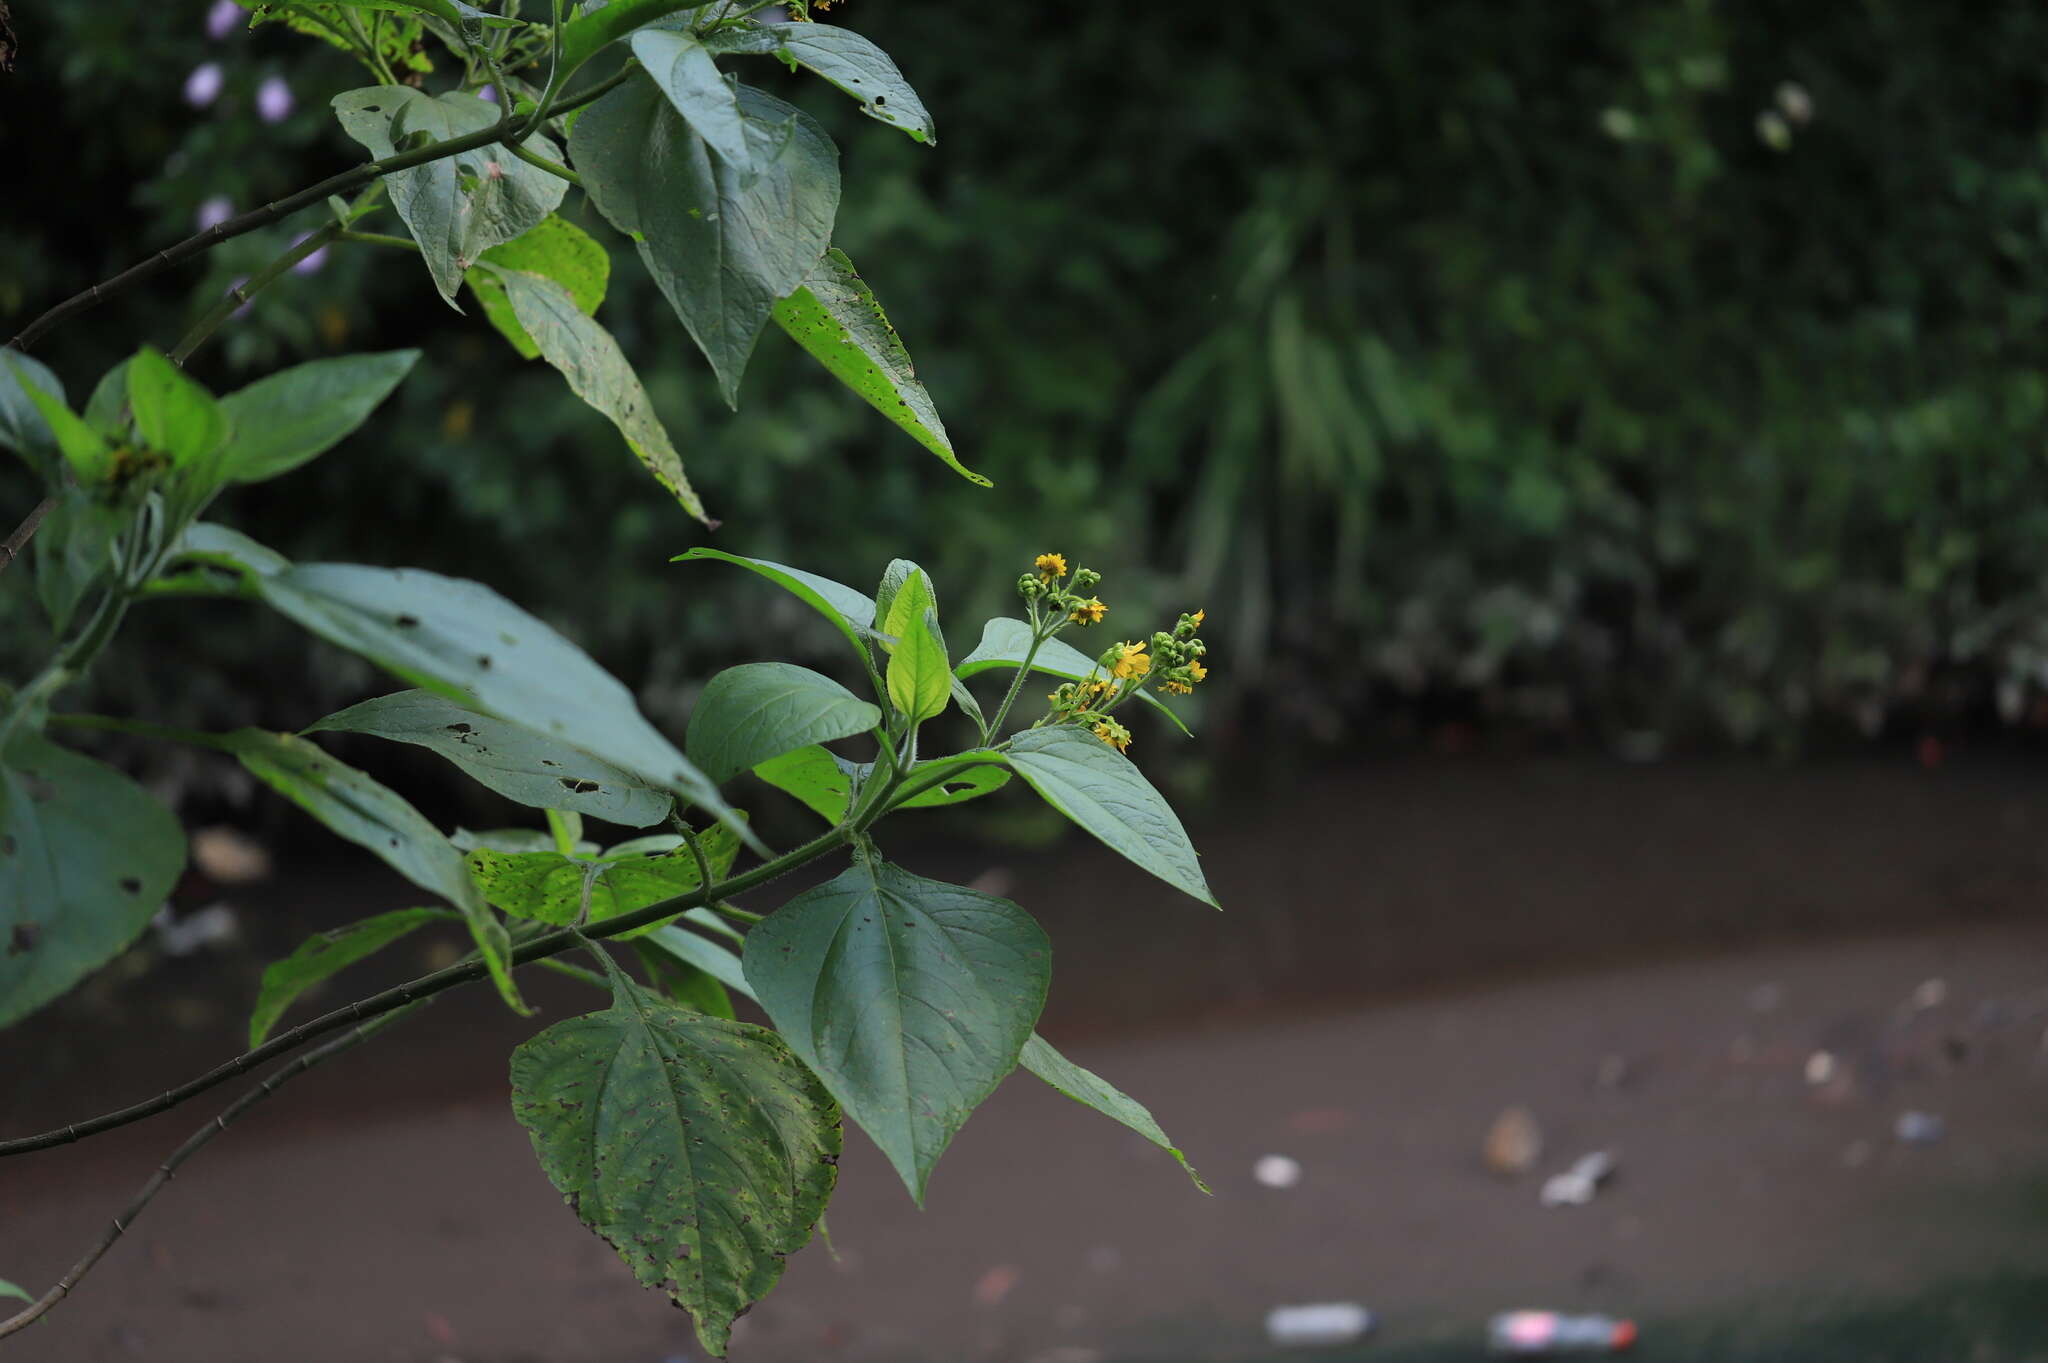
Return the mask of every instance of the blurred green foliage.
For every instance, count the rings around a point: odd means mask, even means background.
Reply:
[[[2048,15],[2019,5],[1660,3],[1142,6],[981,5],[970,23],[937,24],[906,0],[864,0],[832,13],[890,49],[939,119],[936,152],[885,134],[833,99],[786,88],[838,136],[864,187],[844,205],[838,237],[887,304],[968,463],[995,478],[993,492],[957,480],[776,337],[765,342],[734,417],[628,250],[603,316],[637,364],[731,550],[861,581],[895,550],[984,592],[952,612],[996,612],[1032,553],[1059,547],[1105,569],[1114,623],[1206,605],[1216,649],[1207,720],[1326,741],[1372,726],[1453,718],[1611,741],[1638,734],[1747,743],[1993,716],[2028,718],[2048,685],[2048,466],[2043,457],[2048,187],[2041,78]],[[768,591],[665,559],[706,537],[654,489],[596,416],[504,351],[479,318],[447,313],[416,376],[351,447],[247,498],[293,557],[415,562],[484,579],[571,630],[669,719],[731,654],[735,612],[804,638],[816,625]],[[208,39],[202,5],[125,2],[18,10],[18,70],[0,80],[0,151],[21,187],[0,228],[0,311],[16,319],[187,231],[209,196],[251,206],[351,161],[324,103],[359,79],[340,55],[273,30]],[[281,670],[303,646],[229,606],[150,611],[102,684],[161,715],[171,693],[214,723],[239,722],[235,689],[174,665],[194,627],[231,637],[293,725],[369,685],[330,656]],[[308,354],[416,339],[417,261],[359,250],[264,296],[208,363],[253,374]],[[141,336],[163,343],[192,311],[290,238],[289,230],[234,242],[203,276],[179,275],[77,323],[41,351],[78,391]],[[288,80],[299,108],[277,126],[227,117],[271,74]],[[211,109],[188,108],[180,86],[201,61],[221,63],[226,89]],[[836,531],[844,506],[860,507],[864,533]]]

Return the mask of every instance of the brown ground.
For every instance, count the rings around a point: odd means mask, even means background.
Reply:
[[[1008,1084],[955,1142],[918,1214],[877,1155],[853,1135],[831,1219],[839,1258],[813,1246],[735,1337],[741,1360],[1009,1360],[1074,1363],[1127,1354],[1240,1360],[1258,1352],[1258,1318],[1274,1302],[1355,1297],[1381,1312],[1388,1344],[1420,1329],[1473,1329],[1491,1309],[1533,1303],[1639,1313],[1896,1292],[1981,1272],[2048,1272],[2048,920],[2040,916],[2048,783],[2018,769],[1457,767],[1423,764],[1308,783],[1258,813],[1197,828],[1227,915],[1156,897],[1142,879],[1093,854],[905,857],[927,873],[1004,871],[1063,952],[1048,1029],[1071,1054],[1145,1099],[1217,1189],[1203,1199],[1159,1151],[1023,1077]],[[71,1301],[0,1357],[362,1363],[653,1363],[700,1356],[683,1315],[634,1285],[546,1185],[504,1103],[504,1052],[533,1030],[473,992],[291,1089],[195,1160]],[[247,953],[158,970],[124,1016],[83,999],[10,1034],[0,1062],[0,1130],[13,1134],[131,1100],[226,1053],[250,969],[305,928],[403,893],[352,873],[346,880],[295,879],[254,910]],[[169,1148],[219,1105],[204,1102],[110,1136],[0,1165],[0,1275],[40,1288],[53,1279]],[[1616,1150],[1622,1171],[1591,1207],[1543,1210],[1535,1177],[1504,1181],[1478,1167],[1480,1135],[1505,1104],[1532,1106],[1550,1138],[1543,1173],[1594,1147]],[[1254,1184],[1249,1167],[1266,1152],[1298,1158],[1307,1175],[1285,1192]],[[1890,1126],[1909,1107],[1946,1117],[1939,1144],[1901,1146]],[[1850,1082],[1816,1090],[1802,1072],[1816,1048],[1836,1054]],[[569,983],[534,987],[553,1018],[585,1005]],[[1928,979],[1944,981],[1946,1001],[1917,1011],[1907,997]]]

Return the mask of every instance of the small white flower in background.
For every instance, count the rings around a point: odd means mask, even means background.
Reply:
[[[1807,90],[1796,82],[1786,81],[1778,86],[1775,93],[1775,101],[1778,108],[1793,125],[1804,125],[1812,119],[1814,110],[1812,98]]]
[[[264,79],[257,89],[256,106],[260,117],[267,123],[277,123],[288,117],[293,110],[295,101],[288,85],[282,77],[273,75]]]
[[[183,96],[188,104],[196,108],[204,108],[210,105],[220,94],[224,84],[224,77],[221,67],[216,63],[208,62],[194,69],[188,76],[183,87]]]
[[[195,230],[204,231],[218,225],[233,216],[234,210],[231,202],[226,196],[216,195],[205,199],[199,206],[195,214]]]
[[[244,12],[235,0],[216,0],[206,18],[206,30],[209,37],[217,41],[225,38],[240,25]]]
[[[323,268],[328,254],[328,249],[324,244],[292,267],[292,273],[300,275],[313,275]]]

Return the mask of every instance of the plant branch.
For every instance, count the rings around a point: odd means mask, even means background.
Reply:
[[[514,156],[578,188],[583,188],[583,182],[577,173],[563,165],[528,149],[519,142],[507,141],[503,146]]]
[[[190,259],[226,241],[271,224],[335,195],[358,189],[382,177],[495,143],[502,136],[496,124],[477,132],[363,164],[281,199],[208,228],[61,302],[31,321],[7,345],[25,352],[52,328],[177,264]],[[562,101],[549,115],[565,113],[592,102],[622,83],[636,68],[629,65],[611,77]]]
[[[27,1327],[59,1304],[124,1234],[150,1202],[171,1180],[180,1166],[252,1108],[275,1093],[281,1086],[326,1060],[362,1043],[398,1021],[423,1003],[389,1013],[294,1059],[242,1096],[198,1130],[166,1158],[130,1202],[112,1218],[106,1230],[54,1287],[26,1308],[0,1322],[0,1340]]]
[[[4,571],[10,565],[32,538],[42,522],[55,505],[55,498],[46,497],[37,504],[0,546],[0,571]]]
[[[181,368],[192,354],[261,290],[335,239],[340,233],[340,224],[331,222],[302,239],[247,279],[231,288],[210,308],[176,345],[168,357]]]
[[[0,1158],[65,1144],[163,1112],[211,1088],[329,1032],[391,1012],[454,987],[486,977],[483,962],[471,960],[417,978],[280,1033],[267,1042],[156,1098],[61,1128],[0,1143]],[[704,907],[770,882],[850,840],[849,831],[835,828],[783,855],[711,887],[704,887],[582,929],[581,936],[596,939],[608,938],[697,907]],[[557,955],[578,945],[578,931],[563,928],[516,945],[509,960],[516,966]]]

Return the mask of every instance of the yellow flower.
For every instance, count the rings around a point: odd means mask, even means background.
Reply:
[[[1115,677],[1126,680],[1141,678],[1150,671],[1152,659],[1146,651],[1148,646],[1145,642],[1127,642],[1121,644],[1121,653],[1111,670]]]
[[[1034,562],[1034,567],[1038,572],[1042,580],[1049,583],[1066,575],[1068,571],[1068,565],[1062,554],[1056,553],[1045,553],[1037,556]]]
[[[1188,663],[1188,669],[1195,682],[1199,683],[1205,680],[1209,670],[1198,660]]]
[[[1127,751],[1132,737],[1128,730],[1113,720],[1103,719],[1092,726],[1091,732],[1106,744],[1121,752]]]
[[[1191,617],[1195,625],[1201,626],[1205,620],[1206,614],[1205,609],[1198,609]]]
[[[1098,599],[1091,599],[1077,603],[1071,611],[1069,618],[1074,622],[1084,625],[1100,624],[1106,613],[1108,607]]]
[[[1157,689],[1172,694],[1191,694],[1193,688],[1189,684],[1176,680],[1170,680]]]

